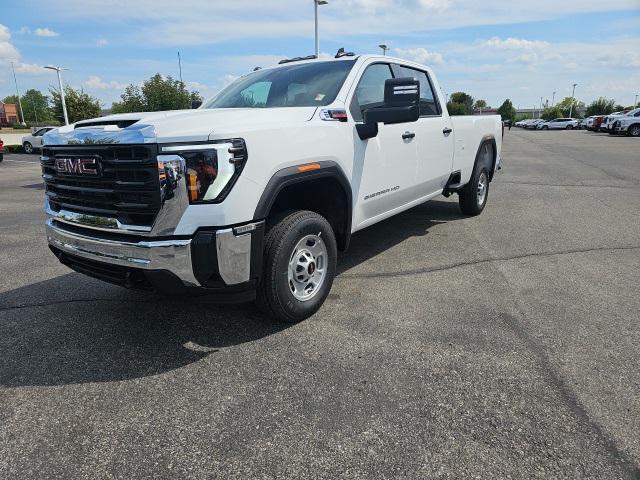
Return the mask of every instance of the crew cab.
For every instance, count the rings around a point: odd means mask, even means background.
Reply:
[[[626,134],[630,136],[639,137],[640,135],[640,108],[636,108],[625,115],[615,118],[609,132],[613,134]]]
[[[165,294],[208,293],[223,301],[256,301],[272,319],[295,323],[318,311],[329,293],[336,272],[337,250],[346,250],[353,233],[440,195],[458,194],[462,214],[479,215],[487,203],[490,184],[501,163],[502,124],[499,116],[448,116],[445,98],[431,69],[420,64],[383,56],[338,53],[335,59],[298,58],[252,72],[240,78],[195,110],[112,115],[55,129],[45,134],[41,160],[45,186],[46,227],[49,247],[62,263],[82,273],[130,288],[152,289]]]

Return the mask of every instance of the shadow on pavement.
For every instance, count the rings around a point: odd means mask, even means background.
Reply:
[[[198,361],[216,353],[217,349],[254,341],[277,333],[288,327],[265,318],[253,305],[216,305],[205,297],[187,298],[168,298],[146,293],[130,291],[74,273],[70,273],[0,294],[0,385],[11,387],[22,386],[46,386],[127,380],[165,373]],[[432,201],[369,228],[353,237],[351,249],[338,260],[340,273],[365,261],[410,237],[426,235],[431,226],[445,221],[463,218],[456,203]]]

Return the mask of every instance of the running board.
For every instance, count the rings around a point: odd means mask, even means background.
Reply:
[[[461,176],[461,171],[458,170],[452,173],[443,190],[442,194],[446,197],[448,197],[464,188],[465,184],[460,184]]]

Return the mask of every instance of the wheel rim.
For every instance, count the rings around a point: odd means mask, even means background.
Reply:
[[[634,136],[640,136],[640,127],[638,126],[634,126],[631,131],[631,135]]]
[[[294,297],[301,301],[307,301],[311,299],[319,292],[326,278],[328,261],[328,255],[326,245],[319,235],[308,235],[302,238],[295,246],[290,257],[288,272],[288,282],[289,288]]]
[[[478,205],[481,206],[484,204],[486,197],[487,192],[488,180],[486,173],[483,171],[480,175],[478,180],[477,191],[477,195]]]
[[[27,143],[24,146],[25,152],[27,153],[31,153],[32,149],[32,148],[31,144]]]

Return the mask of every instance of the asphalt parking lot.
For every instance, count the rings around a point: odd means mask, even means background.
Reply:
[[[70,272],[49,253],[44,239],[40,172],[37,156],[5,155],[0,174],[0,478],[590,478],[599,479],[640,478],[640,143],[637,139],[576,131],[539,132],[511,129],[504,140],[505,167],[492,184],[488,207],[480,217],[466,218],[459,213],[456,197],[434,200],[355,235],[350,251],[340,259],[340,272],[326,306],[313,318],[288,328],[270,323],[250,306],[215,306],[205,298],[179,300],[128,291]]]

